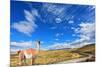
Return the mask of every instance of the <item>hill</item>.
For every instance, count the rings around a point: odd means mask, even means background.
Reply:
[[[84,53],[95,54],[95,44],[90,44],[85,46],[84,46],[75,50],[75,52]]]
[[[39,54],[38,55],[38,56],[35,60],[35,65],[38,65],[43,64],[41,65],[46,64],[54,64],[59,62],[66,61],[74,59],[79,59],[79,58],[91,56],[89,59],[85,60],[86,61],[95,61],[95,44],[93,44],[89,45],[91,44],[84,46],[84,47],[72,49],[68,49],[54,50],[50,50],[46,51],[45,49],[45,51],[41,50]],[[15,67],[18,66],[18,54],[11,54],[11,67]],[[29,61],[26,62],[29,64]]]

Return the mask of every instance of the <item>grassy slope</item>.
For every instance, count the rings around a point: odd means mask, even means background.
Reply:
[[[63,49],[65,50],[59,50],[45,51],[40,51],[39,55],[38,56],[35,61],[35,65],[42,64],[51,64],[59,62],[68,60],[72,59],[81,58],[79,57],[84,57],[86,56],[79,54],[82,53],[88,53],[94,55],[95,55],[95,45],[89,45],[85,46],[81,48],[69,50]],[[11,66],[14,67],[18,65],[18,55],[17,54],[15,55],[11,55]]]
[[[83,57],[86,56],[87,56],[91,55],[92,57],[82,62],[94,62],[95,60],[95,44],[89,44],[91,45],[87,45],[83,47],[76,50],[76,52],[82,55],[83,53]]]
[[[89,44],[91,45],[87,45],[83,47],[76,50],[76,52],[87,53],[95,55],[95,44]]]

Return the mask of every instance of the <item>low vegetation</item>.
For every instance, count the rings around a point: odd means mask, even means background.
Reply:
[[[53,64],[58,62],[65,61],[73,59],[77,59],[83,57],[84,57],[86,56],[82,54],[84,53],[89,54],[93,54],[91,55],[95,56],[95,45],[88,45],[90,46],[85,46],[81,48],[75,49],[71,49],[67,50],[69,49],[66,49],[62,50],[64,49],[60,50],[54,50],[44,51],[40,51],[40,52],[36,59],[35,60],[35,65],[38,65],[43,64],[41,65],[46,64]],[[17,66],[18,67],[18,55],[16,54],[11,54],[11,67],[16,67]],[[27,61],[27,64],[30,63],[28,59]],[[92,59],[94,60],[93,57]]]

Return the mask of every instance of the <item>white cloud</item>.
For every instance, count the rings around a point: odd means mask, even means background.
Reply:
[[[70,43],[70,44],[72,47],[73,48],[78,48],[82,47],[86,45],[93,44],[94,42],[93,41],[89,41],[82,39],[76,39],[76,40]]]
[[[19,47],[24,48],[32,47],[33,43],[32,41],[28,41],[26,42],[11,42],[11,46],[15,46]]]
[[[89,33],[94,31],[95,29],[95,23],[81,23],[80,26],[81,27],[80,32],[82,32]]]
[[[51,27],[50,29],[57,29],[57,27],[53,26],[55,27]]]
[[[56,4],[54,4],[44,3],[43,6],[43,10],[44,10],[50,13],[51,16],[52,14],[56,23],[61,23],[61,22],[66,20],[66,21],[70,20],[69,23],[74,23],[74,21],[72,20],[74,17],[74,15],[72,15],[75,11],[76,13],[77,8],[76,10],[71,9],[73,10],[69,13],[69,9],[73,6],[71,5],[66,5],[68,6],[60,5],[60,6]]]
[[[95,35],[95,23],[81,23],[80,26],[79,32],[77,33],[80,33],[80,38],[84,39],[85,40],[89,40],[93,39],[93,38]]]
[[[52,15],[57,17],[58,18],[59,17],[59,20],[62,21],[61,19],[63,19],[63,21],[66,17],[66,8],[70,7],[68,6],[64,7],[63,5],[59,5],[61,6],[54,4],[44,3],[43,5],[43,9],[47,11],[52,14]],[[54,19],[57,20],[58,20],[58,19]],[[58,23],[60,23],[59,21]]]
[[[72,30],[75,30],[75,27],[71,27]]]
[[[31,33],[35,31],[35,28],[37,28],[37,25],[36,24],[25,21],[21,21],[17,23],[13,23],[12,26],[12,28],[16,29],[16,30],[29,36],[31,36]]]
[[[94,43],[95,39],[94,36],[95,38],[95,23],[90,23],[86,22],[84,23],[80,23],[78,28],[74,28],[72,29],[76,32],[75,33],[77,37],[78,35],[79,39],[77,39],[71,43],[69,44],[75,45],[73,47],[75,48],[84,46],[85,45],[89,44]]]
[[[89,44],[94,43],[95,38],[94,40],[95,34],[95,23],[90,23],[86,22],[88,23],[83,23],[79,24],[79,27],[77,28],[73,28],[73,29],[75,32],[76,33],[72,36],[78,36],[79,38],[73,41],[74,42],[66,43],[67,42],[60,43],[56,43],[48,47],[50,49],[57,49],[70,48],[78,48]],[[56,34],[57,36],[60,34]],[[77,35],[77,33],[78,33],[78,34]]]
[[[64,35],[64,33],[56,33],[56,35],[54,36],[58,37]]]
[[[78,35],[79,39],[77,39],[72,43],[79,43],[77,42],[81,43],[80,42],[86,43],[84,42],[89,43],[90,43],[94,41],[95,39],[94,40],[95,34],[95,23],[87,23],[89,22],[85,23],[87,22],[79,24],[79,27],[75,29],[74,27],[74,30],[76,34],[77,35]],[[78,33],[79,34],[77,34],[77,33]]]
[[[90,5],[88,8],[89,11],[95,10],[94,9],[97,7],[93,6],[91,7]]]
[[[71,28],[76,32],[74,33],[79,33],[79,29],[81,28]]]
[[[43,8],[44,8],[49,12],[53,13],[53,14],[58,16],[63,15],[64,15],[64,12],[65,8],[63,7],[61,7],[57,5],[53,4],[47,4],[49,3],[45,4],[47,3],[43,4]]]
[[[36,50],[36,44],[35,46],[33,41],[24,41],[26,42],[22,41],[24,42],[11,42],[10,47],[11,45],[11,51],[10,49],[11,53],[14,53],[19,50],[23,50],[29,48],[35,48]]]
[[[30,12],[26,10],[24,10],[25,17],[27,21],[32,22],[33,22],[34,18],[35,19],[31,12]]]
[[[61,18],[57,18],[55,19],[56,23],[61,23],[62,22]]]
[[[68,23],[71,24],[75,22],[73,20],[69,20]]]
[[[47,48],[52,50],[53,49],[61,49],[68,48],[72,48],[72,46],[70,44],[66,43],[55,43],[52,45],[47,47]]]
[[[31,36],[31,35],[35,30],[37,28],[37,24],[35,23],[36,17],[38,17],[39,16],[37,11],[38,10],[34,9],[30,12],[31,11],[24,10],[25,18],[26,20],[13,23],[11,27],[22,33],[27,34],[25,35]]]
[[[32,16],[36,16],[40,17],[40,16],[37,10],[36,9],[32,9]]]
[[[69,43],[65,42],[59,43],[55,43],[47,47],[47,49],[55,50],[58,49],[62,49],[66,48],[64,49],[73,48],[79,48],[89,44],[93,43],[95,42],[88,42],[81,39],[76,39],[76,40],[72,42],[67,42]]]
[[[16,53],[16,51],[25,49],[30,48],[32,48],[34,46],[32,41],[23,42],[25,41],[21,42],[11,42],[10,47],[11,45],[11,48],[10,52],[12,53]]]

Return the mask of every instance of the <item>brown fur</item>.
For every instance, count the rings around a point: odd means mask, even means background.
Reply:
[[[26,51],[27,54],[32,54],[31,63],[31,65],[33,65],[35,60],[35,57],[37,54],[35,49],[27,49],[27,50],[18,51],[17,54],[18,52],[19,58],[19,64],[22,65],[23,63],[22,62],[23,60],[25,64],[26,60],[26,58],[24,52],[25,51]]]
[[[38,48],[41,48],[39,47],[40,45],[40,41],[36,41],[36,44],[34,44],[38,47],[37,48],[37,50],[30,48],[31,49],[22,50],[17,52],[19,56],[19,64],[22,65],[22,61],[24,61],[24,63],[25,63],[28,56],[30,56],[31,60],[31,65],[33,65],[36,57],[38,53],[39,49]]]

